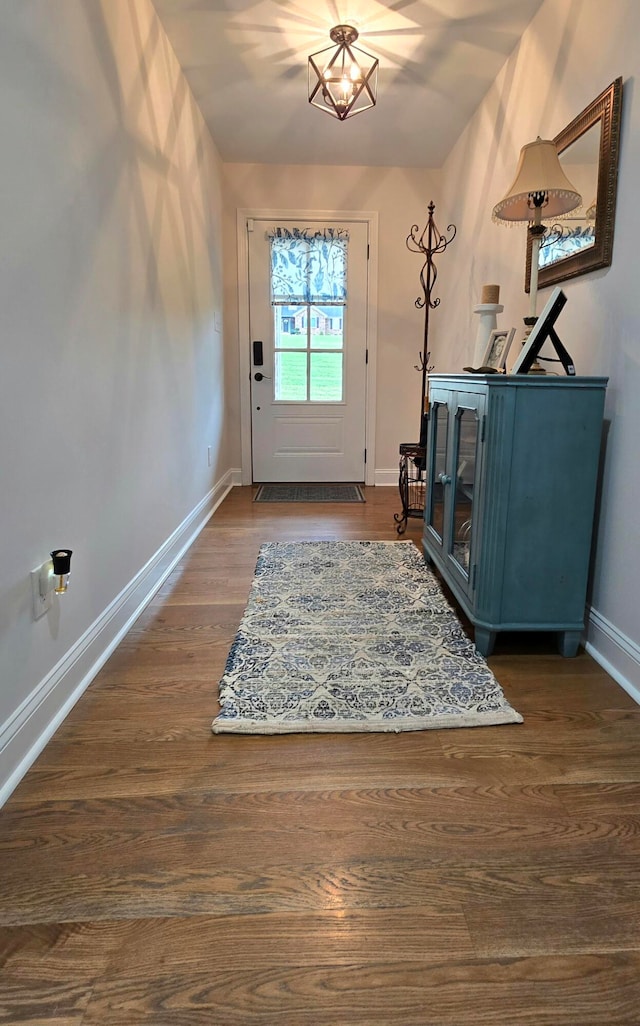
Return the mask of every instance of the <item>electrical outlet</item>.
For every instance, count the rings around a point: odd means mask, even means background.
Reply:
[[[52,603],[53,591],[47,588],[42,595],[43,590],[41,582],[47,582],[49,576],[52,572],[52,562],[48,560],[45,564],[31,571],[31,581],[32,595],[33,615],[36,620],[42,617],[51,607]]]
[[[208,445],[207,450],[207,454],[208,466],[211,467],[212,465],[212,447]]]

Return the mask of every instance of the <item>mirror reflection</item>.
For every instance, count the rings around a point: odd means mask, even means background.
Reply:
[[[598,166],[601,136],[601,124],[599,120],[563,151],[559,154],[560,162],[567,177],[583,198],[581,206],[547,228],[539,252],[539,268],[548,267],[594,246],[595,240],[598,176]]]

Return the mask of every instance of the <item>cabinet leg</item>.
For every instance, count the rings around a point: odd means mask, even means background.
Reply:
[[[564,631],[558,633],[558,648],[561,655],[565,657],[575,657],[578,651],[581,635],[581,631]]]
[[[474,634],[475,646],[478,652],[485,657],[492,654],[496,638],[496,632],[477,627],[476,626]]]

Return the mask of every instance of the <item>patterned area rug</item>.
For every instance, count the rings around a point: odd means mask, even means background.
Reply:
[[[214,732],[260,733],[366,731],[394,731],[449,727],[465,727],[522,722],[522,717],[512,709],[483,657],[478,654],[412,541],[400,542],[271,542],[261,547],[248,604],[232,647],[220,685],[221,712],[211,725]]]
[[[364,496],[359,486],[352,484],[266,484],[260,486],[253,501],[260,502],[317,502],[340,503],[365,502]]]

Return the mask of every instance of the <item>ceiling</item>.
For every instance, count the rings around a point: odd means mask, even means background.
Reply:
[[[152,0],[225,162],[426,167],[439,168],[543,0],[264,0]],[[330,46],[329,29],[340,23],[353,24],[361,34],[356,45],[380,59],[377,107],[341,122],[308,104],[307,55]]]

